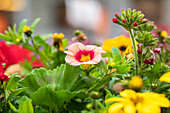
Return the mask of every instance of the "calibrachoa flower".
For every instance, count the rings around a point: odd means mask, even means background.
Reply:
[[[160,81],[162,81],[169,82],[170,84],[170,72],[169,72],[165,73],[165,74],[161,76]]]
[[[111,52],[112,51],[112,47],[114,47],[118,48],[123,56],[125,56],[125,55],[130,53],[133,52],[132,44],[131,39],[132,38],[128,38],[123,35],[122,35],[118,37],[116,37],[112,39],[105,40],[102,47],[104,51]]]
[[[86,46],[81,43],[75,43],[71,45],[68,49],[68,51],[63,51],[68,55],[65,57],[65,61],[71,65],[77,66],[81,64],[96,64],[100,62],[102,58],[101,53],[105,53],[101,47],[99,47],[92,45],[86,45]]]
[[[161,108],[159,107],[168,107],[170,106],[170,102],[169,101],[165,96],[164,94],[159,94],[151,92],[139,93],[136,92],[132,90],[125,90],[119,93],[123,97],[113,97],[106,100],[105,99],[105,103],[114,102],[116,102],[109,107],[108,112],[109,113],[141,113],[161,113]]]

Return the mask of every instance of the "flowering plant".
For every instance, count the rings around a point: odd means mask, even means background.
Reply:
[[[113,39],[109,39],[103,42],[102,47],[94,45],[85,45],[80,42],[87,40],[87,36],[82,31],[78,30],[75,31],[73,41],[78,40],[78,42],[68,45],[68,40],[64,39],[64,34],[60,33],[37,35],[33,34],[36,26],[40,19],[36,19],[30,26],[27,26],[27,20],[23,20],[16,30],[16,25],[11,28],[9,27],[5,34],[0,34],[0,38],[6,41],[2,43],[14,44],[21,49],[18,53],[13,52],[10,56],[0,50],[0,78],[1,82],[0,87],[0,112],[23,113],[46,113],[73,112],[93,113],[91,112],[102,113],[170,113],[170,87],[169,54],[168,50],[169,44],[169,38],[166,32],[156,28],[154,23],[145,19],[143,14],[139,11],[129,9],[127,10],[122,10],[120,14],[115,12],[115,18],[113,18],[113,23],[119,24],[129,32],[130,36],[129,38],[122,35]],[[20,73],[14,73],[8,74],[6,70],[13,70],[9,67],[14,65],[12,64],[19,64],[22,69]],[[13,53],[18,56],[19,52],[23,51],[23,47],[25,54],[13,63],[9,63]],[[48,43],[52,40],[53,44]],[[153,31],[156,31],[154,35]],[[35,61],[37,65],[35,67]]]

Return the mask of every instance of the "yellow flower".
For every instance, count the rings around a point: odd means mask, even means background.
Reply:
[[[160,81],[170,82],[170,72],[169,72],[165,73],[165,74],[161,76]]]
[[[61,42],[64,37],[64,34],[62,33],[58,33],[60,34],[55,33],[55,35],[54,33],[52,37],[55,43],[56,42]]]
[[[160,35],[163,37],[167,37],[168,35],[169,34],[165,31],[162,31]]]
[[[109,107],[108,112],[109,113],[137,113],[161,113],[160,107],[169,107],[170,105],[169,101],[165,96],[164,94],[159,94],[150,92],[140,93],[136,93],[135,91],[131,90],[125,90],[119,93],[123,97],[113,97],[106,100],[105,99],[105,103],[114,102],[116,102]]]
[[[140,76],[134,76],[130,81],[130,88],[134,89],[135,90],[140,90],[141,89],[143,85],[143,81]]]
[[[112,47],[114,47],[118,48],[123,56],[125,56],[125,55],[130,53],[133,52],[132,44],[131,39],[132,38],[128,38],[123,35],[122,35],[118,37],[116,37],[112,39],[105,40],[102,47],[104,51],[111,52],[112,51]]]
[[[30,27],[26,25],[23,27],[23,32],[26,33],[31,31]]]

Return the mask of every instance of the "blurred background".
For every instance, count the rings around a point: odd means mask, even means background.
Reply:
[[[65,38],[72,39],[74,30],[78,29],[83,30],[91,42],[92,41],[101,43],[101,42],[106,39],[115,37],[125,33],[125,30],[117,25],[112,23],[112,19],[115,13],[120,11],[122,9],[126,9],[128,8],[140,10],[145,14],[147,19],[150,20],[155,21],[155,24],[165,30],[169,31],[170,29],[169,24],[170,26],[170,0],[0,0],[0,32],[3,33],[7,28],[7,26],[12,26],[14,23],[19,24],[21,20],[25,18],[28,19],[28,25],[30,25],[33,20],[39,17],[42,18],[36,29],[36,34],[53,33],[59,33],[61,32],[65,34]]]

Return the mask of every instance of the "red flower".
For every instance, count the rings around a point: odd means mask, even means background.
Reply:
[[[7,75],[4,75],[4,70],[2,64],[0,64],[0,81],[3,81],[1,80],[6,81],[10,79]]]
[[[29,61],[31,60],[31,56],[30,55],[34,53],[30,51],[21,47],[21,46],[16,45],[12,44],[14,45],[8,45],[4,42],[0,42],[0,52],[1,50],[0,55],[0,61],[2,62],[7,61],[5,62],[6,64],[5,69],[9,66],[13,64],[15,64],[19,62],[24,62],[25,58],[26,59]],[[34,62],[33,64],[37,64],[40,66],[42,66],[42,64],[35,61]]]
[[[9,80],[10,79],[7,75],[4,75],[0,76],[0,81],[3,80],[4,82]]]

